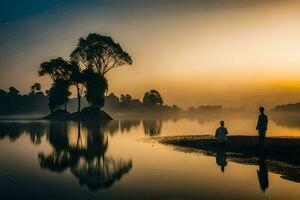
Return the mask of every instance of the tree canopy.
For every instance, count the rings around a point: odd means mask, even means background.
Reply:
[[[12,96],[16,96],[20,95],[20,91],[18,90],[14,87],[9,87],[8,95]]]
[[[30,95],[34,95],[36,92],[40,92],[41,90],[41,84],[39,83],[34,83],[30,88],[31,90]]]
[[[163,103],[163,99],[159,92],[155,90],[151,90],[147,92],[146,92],[143,98],[143,103],[151,105],[162,105]]]
[[[130,102],[132,100],[132,96],[128,94],[123,95],[125,94],[121,94],[120,99],[121,102],[126,103]]]
[[[107,36],[100,35],[95,33],[91,33],[85,38],[80,38],[77,46],[73,52],[71,53],[70,57],[72,61],[76,61],[82,64],[87,68],[92,69],[100,75],[104,77],[106,73],[112,69],[126,64],[131,65],[132,61],[131,56],[127,52],[123,50],[120,44],[116,43],[111,37]]]
[[[40,68],[38,72],[39,76],[42,76],[49,75],[52,80],[53,81],[55,82],[57,80],[70,80],[72,69],[70,68],[74,66],[69,64],[69,62],[60,57],[59,57],[55,59],[51,59],[50,61],[44,62],[40,65]]]

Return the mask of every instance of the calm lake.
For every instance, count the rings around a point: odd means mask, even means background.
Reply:
[[[14,121],[0,121],[0,199],[240,199],[300,199],[300,182],[289,180],[256,164],[251,165],[228,161],[224,157],[218,158],[197,153],[188,153],[146,139],[154,136],[208,134],[213,134],[219,123],[219,118],[202,116],[197,118],[157,119],[140,119],[130,118],[111,121],[107,124],[101,124],[66,122],[28,121],[24,120]],[[295,117],[287,118],[271,117],[268,136],[300,136],[300,119]],[[231,135],[255,135],[256,115],[244,117],[224,117],[226,127]],[[222,173],[220,162],[226,165]],[[258,174],[263,170],[263,182]]]

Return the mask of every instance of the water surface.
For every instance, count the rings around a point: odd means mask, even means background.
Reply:
[[[260,163],[252,165],[228,161],[225,155],[210,156],[173,150],[175,148],[144,140],[154,136],[204,134],[212,134],[218,125],[219,118],[209,117],[199,117],[195,118],[157,119],[130,119],[114,120],[107,124],[80,123],[72,122],[22,121],[0,121],[0,185],[1,199],[116,199],[239,199],[300,199],[300,183],[286,179],[279,174],[270,172],[267,167]],[[268,136],[300,136],[300,124],[297,119],[279,118],[273,118],[270,122]],[[255,134],[256,115],[245,117],[224,117],[229,133],[234,135],[251,135]]]

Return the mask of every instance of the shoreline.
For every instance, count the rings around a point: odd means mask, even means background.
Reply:
[[[267,137],[265,143],[263,147],[259,147],[258,142],[258,136],[243,136],[239,135],[235,136],[228,136],[228,140],[226,145],[222,145],[218,144],[212,136],[206,135],[196,135],[194,136],[171,136],[161,137],[155,138],[161,143],[181,147],[185,147],[192,148],[204,151],[210,153],[214,153],[222,151],[231,154],[241,155],[253,157],[259,157],[263,156],[271,160],[278,161],[300,166],[300,137]]]
[[[228,140],[227,144],[223,146],[216,143],[214,137],[207,135],[192,135],[188,136],[165,136],[152,138],[162,144],[173,146],[175,150],[187,153],[198,153],[207,156],[216,157],[216,163],[221,167],[227,166],[227,160],[236,163],[248,165],[256,165],[260,168],[266,168],[266,170],[281,175],[281,178],[300,183],[300,137],[267,137],[266,142],[263,148],[259,148],[258,143],[258,136],[228,136]]]

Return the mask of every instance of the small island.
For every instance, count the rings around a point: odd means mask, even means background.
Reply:
[[[100,109],[104,106],[105,94],[108,90],[108,82],[106,78],[107,73],[111,70],[124,65],[131,65],[132,61],[131,56],[117,43],[110,37],[101,35],[95,33],[91,33],[85,38],[80,38],[77,46],[70,55],[70,60],[66,60],[60,57],[42,63],[38,72],[39,76],[49,76],[53,82],[51,88],[46,92],[49,97],[48,107],[52,113],[42,118],[44,119],[51,120],[103,120],[105,121],[113,118]],[[78,112],[72,113],[67,112],[67,105],[69,98],[72,94],[72,89],[76,91]],[[83,94],[90,106],[81,110],[81,99]],[[64,105],[64,109],[60,109],[62,105]]]

